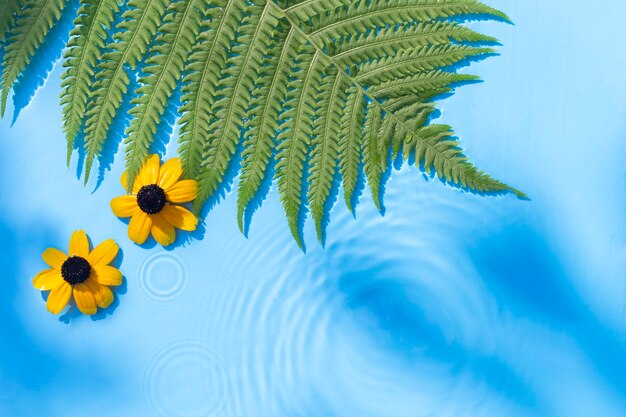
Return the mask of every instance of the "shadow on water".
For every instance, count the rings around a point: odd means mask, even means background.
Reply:
[[[370,268],[363,270],[353,270],[340,276],[337,288],[346,296],[346,307],[367,323],[367,331],[376,342],[396,355],[412,363],[418,358],[429,360],[445,365],[452,379],[468,373],[477,380],[487,384],[492,390],[521,405],[533,404],[536,400],[535,394],[516,371],[499,358],[468,348],[447,335],[444,328],[429,317],[427,306],[428,288],[402,283],[402,277],[389,276],[389,269]],[[360,262],[346,261],[351,265],[358,265]]]
[[[485,13],[468,13],[470,14],[459,15],[454,17],[446,18],[445,21],[451,21],[463,24],[463,23],[483,21],[494,21],[514,25],[514,23],[510,21],[499,16],[489,14]]]
[[[70,36],[70,32],[74,27],[74,20],[76,16],[79,5],[78,0],[72,0],[67,6],[60,19],[48,33],[43,43],[35,53],[30,63],[19,77],[14,87],[13,103],[15,108],[12,123],[15,123],[20,113],[30,102],[39,88],[43,86],[55,63],[61,58],[63,49],[65,48]]]
[[[618,390],[622,398],[626,399],[626,363],[623,359],[626,355],[626,347],[621,341],[619,335],[607,328],[594,316],[571,283],[571,281],[562,268],[559,260],[541,234],[524,226],[516,226],[505,230],[501,233],[478,242],[470,253],[485,283],[494,294],[494,298],[520,316],[530,316],[534,320],[541,323],[548,323],[552,328],[573,338],[602,376]]]
[[[0,218],[0,232],[3,237],[0,246],[3,254],[0,258],[0,267],[3,272],[3,289],[0,293],[0,331],[3,336],[0,341],[0,414],[8,416],[36,416],[49,407],[51,398],[61,399],[69,393],[82,390],[82,386],[76,382],[94,377],[95,359],[78,361],[68,356],[63,356],[57,353],[58,346],[47,346],[34,338],[35,334],[24,323],[28,320],[48,321],[49,317],[45,305],[32,285],[32,267],[26,271],[21,267],[17,260],[32,258],[52,242],[60,241],[59,236],[40,222],[35,225],[23,225],[17,230],[4,218]],[[33,305],[41,311],[31,318],[26,313],[28,306],[18,304],[29,300],[34,299]],[[32,403],[33,395],[43,400],[35,408]],[[45,269],[44,261],[40,260],[41,265],[41,269]],[[25,297],[23,290],[30,294]],[[96,378],[106,378],[101,374]]]
[[[95,186],[93,192],[97,191],[104,179],[106,172],[111,170],[114,160],[125,137],[125,131],[131,121],[130,110],[134,106],[130,103],[135,94],[132,94],[139,85],[138,80],[138,70],[132,71],[128,68],[124,69],[129,72],[129,78],[128,93],[124,95],[121,105],[113,119],[100,155],[98,158],[98,178]],[[163,125],[167,125],[174,121],[170,114],[168,118],[164,119]],[[172,129],[168,126],[170,133]]]
[[[2,354],[0,358],[0,369],[4,380],[14,381],[21,388],[39,386],[53,381],[57,373],[62,371],[63,363],[49,354],[43,346],[39,346],[33,341],[17,316],[22,307],[15,304],[19,288],[25,280],[28,287],[32,289],[32,277],[23,276],[15,264],[23,252],[34,252],[37,245],[54,239],[53,233],[41,227],[33,228],[34,234],[27,239],[20,239],[19,232],[10,228],[3,219],[0,228],[3,238],[0,244],[3,254],[0,258],[0,267],[4,273],[3,289],[0,293],[0,326],[3,336],[0,342]],[[33,358],[37,358],[37,363],[33,363]],[[40,308],[45,309],[45,305],[41,304]]]

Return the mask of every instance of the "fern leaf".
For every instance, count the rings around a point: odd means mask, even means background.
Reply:
[[[6,37],[7,33],[14,24],[16,15],[19,7],[19,0],[5,0],[0,6],[0,44],[4,43],[7,39]]]
[[[474,0],[372,0],[358,0],[353,2],[344,2],[342,7],[335,8],[327,7],[326,12],[311,16],[295,16],[312,39],[326,44],[342,37],[349,36],[357,32],[365,32],[369,30],[385,27],[390,27],[413,22],[426,22],[466,15],[481,15],[500,19],[509,22],[510,18],[500,11]],[[289,14],[289,10],[285,11]]]
[[[91,100],[87,102],[85,136],[85,182],[88,181],[94,158],[99,154],[106,139],[107,133],[127,91],[130,81],[124,67],[127,65],[134,69],[146,52],[148,45],[156,33],[165,10],[166,0],[129,0],[128,5],[129,9],[123,13],[123,20],[117,27],[122,30],[115,33],[113,42],[107,45],[108,52],[103,55],[96,74],[96,79]]]
[[[395,55],[366,62],[362,65],[358,65],[351,69],[351,73],[355,73],[355,79],[358,83],[366,85],[374,85],[381,84],[392,79],[405,77],[419,73],[431,71],[451,66],[471,57],[482,56],[490,54],[495,54],[495,50],[491,48],[479,48],[465,45],[452,44],[448,45],[439,45],[415,48],[415,50],[404,50]]]
[[[305,43],[299,47],[292,71],[292,77],[289,82],[287,97],[285,104],[286,111],[281,115],[280,133],[278,137],[276,175],[279,193],[292,235],[301,248],[303,244],[298,225],[302,207],[302,188],[303,174],[307,152],[310,142],[310,137],[313,133],[313,118],[315,114],[316,94],[321,82],[321,75],[324,65],[321,53]]]
[[[60,17],[65,5],[65,0],[25,0],[17,14],[16,24],[11,31],[11,40],[7,46],[2,65],[2,80],[0,98],[0,117],[4,116],[8,94],[14,83],[30,61],[36,51],[40,47],[49,31]]]
[[[364,139],[361,150],[363,157],[364,169],[366,176],[368,185],[375,205],[379,211],[383,211],[380,199],[381,183],[383,172],[383,160],[386,159],[386,155],[381,155],[378,138],[378,132],[380,128],[382,120],[382,108],[374,102],[369,102],[364,130]]]
[[[270,174],[270,162],[275,161],[274,178],[293,238],[303,247],[300,228],[308,206],[321,242],[335,177],[340,175],[344,201],[354,215],[354,190],[363,171],[377,208],[382,211],[383,176],[389,172],[388,162],[402,153],[405,158],[412,154],[421,170],[456,186],[483,193],[521,193],[474,167],[463,153],[449,126],[429,122],[436,105],[433,100],[457,85],[475,81],[478,77],[457,73],[455,66],[467,60],[495,54],[494,49],[479,46],[498,42],[464,25],[467,16],[508,21],[508,16],[476,0],[176,0],[128,0],[121,25],[113,29],[113,41],[104,46],[117,5],[116,0],[83,0],[66,56],[62,100],[69,151],[75,136],[85,118],[85,182],[89,177],[94,159],[101,154],[109,129],[129,86],[128,68],[134,69],[148,55],[137,89],[125,143],[129,184],[146,158],[169,99],[182,81],[179,152],[186,176],[197,179],[199,186],[194,208],[198,214],[204,203],[216,194],[239,149],[242,157],[237,197],[237,222],[244,233],[244,212]],[[17,0],[7,0],[0,7],[0,43],[11,26],[8,44],[4,58],[1,101],[3,112],[8,93],[63,8],[63,0],[23,0],[24,7],[18,11]]]
[[[345,5],[345,0],[307,0],[298,2],[285,8],[284,13],[287,17],[295,18],[301,21],[306,21],[316,16],[321,13],[338,8],[341,6]]]
[[[424,100],[428,100],[439,92],[443,91],[452,84],[479,80],[479,77],[466,74],[459,74],[439,71],[420,73],[404,78],[394,79],[385,82],[379,85],[373,85],[368,90],[368,95],[380,99],[384,99],[395,98],[411,94],[416,95]]]
[[[78,12],[78,17],[74,20],[75,27],[70,34],[71,38],[68,44],[68,50],[64,56],[65,60],[63,64],[66,70],[62,76],[62,84],[61,103],[63,107],[63,114],[64,128],[67,139],[67,160],[69,164],[75,138],[81,127],[86,110],[87,101],[92,91],[94,69],[101,58],[107,35],[105,31],[110,28],[114,15],[119,10],[117,0],[82,0],[82,5]]]
[[[128,184],[132,184],[136,175],[146,159],[160,120],[165,111],[166,103],[172,95],[177,83],[181,78],[185,63],[191,52],[193,43],[198,35],[200,28],[200,21],[206,10],[206,6],[203,0],[187,0],[173,3],[169,7],[169,12],[159,30],[159,34],[146,62],[145,75],[140,78],[141,87],[137,89],[137,97],[131,101],[135,106],[130,112],[133,118],[129,127],[126,132],[128,136],[125,142],[126,146],[126,166],[128,174]]]
[[[331,75],[326,76],[322,82],[322,87],[319,91],[317,101],[319,110],[315,120],[315,124],[310,161],[311,166],[309,180],[308,201],[312,216],[315,222],[318,241],[323,242],[323,220],[325,213],[325,207],[329,197],[336,169],[339,147],[341,112],[345,99],[346,80],[344,78],[343,73],[339,73],[333,66],[328,69]]]
[[[234,40],[236,30],[243,18],[243,6],[240,2],[226,1],[209,10],[209,16],[202,21],[202,32],[198,41],[195,45],[186,68],[188,74],[184,79],[182,104],[180,111],[182,116],[179,122],[180,126],[179,153],[183,162],[183,168],[187,176],[194,178],[198,175],[202,162],[203,149],[212,119],[211,107],[215,100],[216,91],[221,75],[227,64],[227,52],[230,45]]]
[[[288,72],[288,64],[291,50],[283,45],[291,45],[296,32],[291,30],[286,37],[283,28],[277,28],[276,35],[278,39],[273,48],[268,50],[267,64],[262,67],[257,88],[253,93],[253,99],[244,136],[244,149],[242,153],[243,162],[242,163],[238,189],[238,212],[237,217],[240,230],[244,232],[243,216],[244,210],[257,193],[263,179],[267,174],[268,165],[273,152],[274,140],[278,130],[278,117],[287,92]]]
[[[430,174],[434,170],[437,175],[453,184],[475,191],[485,193],[501,193],[510,191],[520,198],[528,198],[525,194],[495,179],[481,171],[471,164],[458,147],[458,142],[452,139],[453,134],[450,127],[446,125],[430,125],[422,128],[415,132],[407,132],[408,136],[405,140],[404,150],[405,158],[413,152],[416,161],[421,161],[426,172]]]
[[[263,62],[263,52],[267,49],[269,40],[278,24],[277,9],[269,2],[263,6],[250,6],[247,11],[248,15],[240,27],[239,44],[233,50],[237,55],[229,59],[228,67],[218,85],[221,89],[220,98],[212,104],[213,121],[203,148],[203,160],[199,176],[199,201],[203,201],[212,196],[220,184],[234,154],[240,139],[243,126],[243,121],[247,113],[255,84],[255,80]],[[200,210],[201,204],[196,204],[196,212]]]
[[[352,200],[359,174],[361,159],[361,151],[362,135],[365,107],[365,101],[363,97],[363,91],[355,86],[351,86],[348,92],[346,106],[341,119],[341,123],[339,141],[339,161],[345,203],[350,210],[354,215],[354,207]]]
[[[363,32],[349,38],[349,41],[337,42],[331,42],[323,45],[328,49],[334,63],[341,67],[348,67],[352,65],[372,60],[393,56],[405,50],[413,50],[417,48],[440,45],[449,45],[452,40],[456,42],[489,43],[497,42],[495,38],[483,35],[454,22],[444,21],[423,23],[415,25],[385,28],[378,31]]]

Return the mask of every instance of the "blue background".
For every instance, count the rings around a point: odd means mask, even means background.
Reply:
[[[236,226],[236,199],[227,188],[224,200],[212,208],[201,230],[178,240],[173,251],[150,244],[138,248],[126,236],[127,226],[111,214],[108,201],[122,192],[118,179],[123,167],[120,130],[104,158],[102,184],[95,190],[96,178],[86,189],[77,177],[76,156],[70,171],[66,167],[59,101],[61,65],[51,61],[59,55],[72,20],[65,19],[15,90],[15,105],[22,111],[11,128],[12,113],[0,122],[0,283],[0,417],[158,416],[510,416],[626,416],[625,197],[626,80],[620,75],[626,66],[625,3],[619,0],[488,1],[510,15],[516,25],[484,21],[473,26],[502,40],[501,55],[463,69],[480,75],[486,82],[465,87],[441,104],[443,121],[455,127],[468,154],[479,167],[528,193],[533,201],[523,202],[512,197],[484,198],[449,188],[407,167],[393,173],[386,186],[384,218],[377,213],[368,193],[363,194],[354,221],[341,201],[334,207],[325,249],[317,243],[312,222],[305,223],[306,255],[291,240],[274,185],[252,222],[247,240]],[[30,279],[45,266],[39,255],[48,245],[65,249],[73,229],[85,229],[95,243],[113,236],[123,248],[118,264],[126,277],[113,306],[90,319],[71,311],[59,317],[47,313],[41,293],[33,289]],[[176,131],[166,148],[168,158],[176,154]]]

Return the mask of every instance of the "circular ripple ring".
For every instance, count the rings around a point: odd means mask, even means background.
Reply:
[[[144,375],[144,395],[149,407],[154,415],[166,417],[176,416],[197,417],[212,417],[222,414],[227,404],[227,376],[221,356],[216,352],[200,342],[192,341],[178,341],[163,348],[154,355],[148,363]]]
[[[149,256],[143,263],[140,269],[140,286],[143,292],[151,299],[158,302],[168,302],[177,298],[182,292],[186,285],[186,267],[179,257],[166,251]]]

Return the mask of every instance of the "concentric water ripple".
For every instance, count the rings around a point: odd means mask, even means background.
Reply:
[[[141,266],[139,275],[141,288],[146,295],[153,300],[159,302],[168,302],[174,300],[184,290],[186,283],[186,268],[182,260],[177,256],[168,252],[162,252],[151,255],[145,260]]]
[[[231,397],[227,416],[326,415],[347,415],[376,416],[388,413],[388,404],[393,403],[400,409],[444,409],[455,415],[489,416],[504,409],[513,416],[513,408],[501,404],[491,393],[499,388],[476,382],[484,380],[501,381],[501,374],[514,373],[496,360],[490,360],[499,337],[489,319],[498,313],[481,290],[480,277],[459,273],[473,268],[463,250],[467,237],[460,229],[474,222],[477,228],[482,220],[480,207],[459,204],[456,189],[427,194],[399,192],[411,188],[406,182],[421,182],[414,172],[402,172],[388,186],[387,211],[394,214],[382,218],[367,199],[358,207],[356,221],[344,207],[338,206],[333,214],[325,250],[309,238],[307,254],[302,254],[285,231],[285,224],[279,216],[268,216],[261,210],[253,224],[248,250],[240,251],[241,240],[225,240],[218,256],[233,269],[225,278],[223,292],[207,301],[202,314],[206,318],[201,333],[223,352]],[[484,363],[472,364],[468,357],[484,357]],[[308,222],[304,230],[308,237],[314,236]],[[437,184],[421,184],[425,187],[444,188]],[[449,236],[458,236],[458,241],[450,241]]]
[[[206,319],[202,332],[214,341],[218,347],[230,347],[224,358],[231,377],[229,382],[231,399],[228,416],[246,416],[307,415],[306,398],[312,390],[309,379],[323,369],[319,366],[325,356],[326,339],[330,325],[332,307],[325,287],[308,262],[302,263],[306,258],[291,239],[279,216],[275,223],[261,222],[253,229],[255,235],[248,244],[255,246],[252,250],[240,252],[235,245],[239,242],[226,242],[223,252],[225,256],[237,256],[232,264],[233,272],[223,280],[227,283],[224,293],[207,302],[203,315]],[[254,273],[242,274],[239,269]]]
[[[221,415],[226,406],[228,399],[228,390],[226,373],[222,359],[215,351],[198,342],[192,341],[180,341],[166,346],[156,354],[149,362],[145,371],[144,380],[145,397],[152,412],[156,415],[166,417],[209,417]]]

